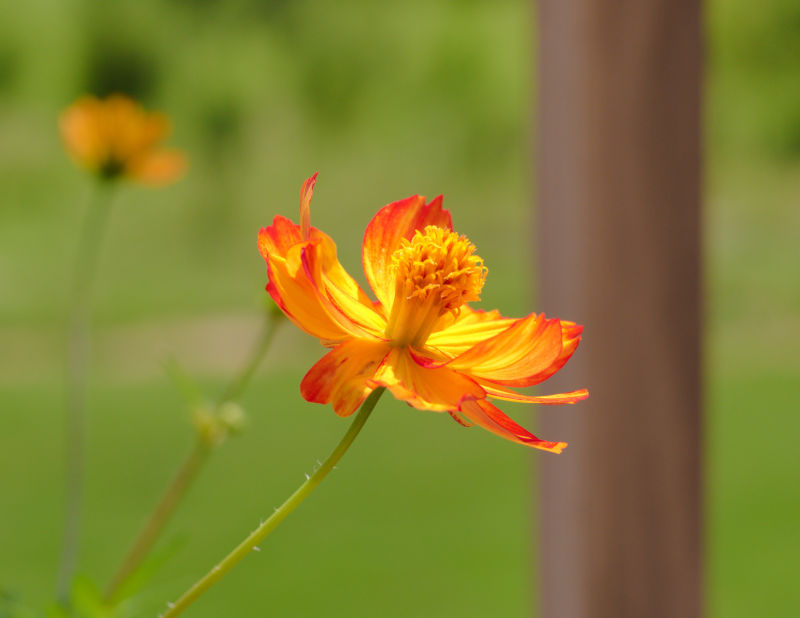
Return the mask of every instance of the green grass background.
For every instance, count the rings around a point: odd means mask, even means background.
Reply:
[[[546,308],[535,303],[530,136],[534,89],[535,23],[527,2],[364,2],[149,0],[118,2],[33,0],[4,8],[0,36],[0,587],[35,611],[53,599],[63,503],[62,443],[63,333],[72,259],[91,182],[66,159],[56,131],[57,113],[83,92],[127,91],[172,115],[175,131],[171,143],[188,151],[192,169],[181,183],[157,191],[125,185],[117,194],[98,278],[89,413],[87,497],[80,571],[103,587],[148,510],[192,443],[186,411],[161,366],[173,356],[214,396],[245,356],[257,332],[266,273],[254,246],[257,230],[279,213],[296,218],[298,186],[312,171],[321,171],[312,207],[313,222],[336,238],[343,263],[357,276],[362,230],[379,206],[413,193],[444,194],[458,230],[475,242],[490,271],[482,305],[513,315]],[[793,2],[772,0],[755,16],[745,0],[711,1],[707,8],[709,47],[707,101],[706,276],[708,614],[715,617],[792,616],[800,604],[795,562],[800,549],[797,436],[800,429],[800,301],[798,236],[800,232],[800,11]],[[192,608],[192,616],[526,616],[534,605],[534,465],[541,455],[386,399],[333,476],[254,554]],[[327,407],[304,403],[298,393],[299,379],[323,351],[310,339],[286,324],[243,402],[250,418],[246,432],[220,448],[168,529],[160,547],[178,547],[131,610],[136,617],[154,615],[268,515],[331,448],[348,426]],[[531,410],[510,403],[506,410],[529,427],[536,426]],[[590,401],[569,413],[590,413]]]

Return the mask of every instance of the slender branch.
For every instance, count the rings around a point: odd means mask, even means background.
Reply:
[[[111,206],[110,188],[105,184],[99,185],[85,213],[83,228],[77,250],[72,291],[73,295],[67,343],[65,433],[66,505],[64,519],[63,543],[57,582],[57,593],[59,601],[63,604],[68,603],[69,590],[77,562],[83,503],[85,432],[85,403],[90,344],[92,295],[99,256]]]
[[[107,587],[104,597],[107,602],[112,605],[118,600],[124,584],[148,554],[184,496],[206,462],[215,445],[207,443],[199,437],[194,446],[178,470],[131,546],[126,556]],[[240,396],[263,359],[274,337],[280,318],[272,313],[266,312],[261,334],[246,363],[237,375],[230,382],[217,403],[213,413],[217,413],[222,405]]]
[[[381,386],[374,391],[364,402],[349,429],[340,442],[327,458],[307,479],[275,512],[219,563],[197,582],[174,603],[169,604],[169,609],[161,618],[173,618],[181,614],[198,598],[212,586],[264,540],[312,491],[328,474],[348,449],[364,425],[384,390]]]

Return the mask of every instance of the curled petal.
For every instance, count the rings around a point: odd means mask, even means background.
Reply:
[[[305,274],[313,284],[316,297],[320,303],[332,317],[355,337],[380,337],[385,327],[385,323],[375,311],[371,302],[341,266],[336,258],[334,245],[327,246],[322,240],[310,241],[301,252],[302,267]],[[354,297],[348,293],[356,290],[346,290],[350,284],[361,294]]]
[[[304,242],[300,232],[300,227],[287,218],[279,215],[275,217],[271,226],[265,228],[261,228],[258,235],[258,250],[266,261],[270,255],[275,255],[284,257],[292,246]]]
[[[513,421],[501,411],[492,404],[484,399],[473,399],[468,397],[461,403],[460,413],[475,424],[506,439],[523,445],[559,454],[568,445],[564,442],[553,442],[542,440],[535,436]]]
[[[546,369],[535,376],[535,382],[531,382],[528,385],[542,382],[553,375],[562,368],[571,357],[580,343],[583,326],[567,321],[561,321],[562,333],[562,348],[558,358]]]
[[[442,196],[437,197],[426,205],[424,196],[413,196],[404,200],[392,203],[382,208],[369,223],[364,236],[362,257],[364,270],[369,284],[381,303],[386,307],[391,307],[394,296],[394,279],[391,268],[391,256],[400,245],[403,238],[411,239],[416,230],[424,229],[428,224],[452,230],[452,222],[449,212],[442,209]]]
[[[342,320],[341,313],[331,306],[320,292],[320,275],[309,268],[305,249],[313,247],[312,243],[301,243],[292,247],[285,257],[271,255],[267,261],[269,280],[267,290],[273,299],[284,312],[299,328],[329,344],[337,343],[354,336],[355,332],[349,320]]]
[[[385,320],[366,295],[338,261],[335,243],[325,234],[314,228],[310,229],[311,241],[302,241],[300,227],[283,217],[275,217],[273,225],[260,231],[258,239],[259,250],[268,262],[269,280],[267,290],[275,301],[300,328],[327,342],[338,342],[349,336],[380,337],[385,329]]]
[[[330,238],[320,232],[318,238],[320,270],[325,293],[330,302],[344,315],[351,321],[374,337],[382,338],[387,326],[382,305],[375,305],[358,284],[346,271],[337,258],[336,246]]]
[[[258,248],[263,258],[267,259],[269,255],[277,255],[284,256],[292,246],[311,240],[318,240],[333,249],[325,252],[336,261],[336,244],[327,234],[313,227],[309,228],[308,239],[303,236],[301,227],[286,217],[276,215],[271,226],[260,229],[258,236]]]
[[[472,379],[446,367],[430,369],[423,368],[413,360],[405,348],[393,348],[373,380],[374,384],[387,387],[396,398],[406,401],[415,408],[442,412],[458,410],[460,402],[465,396],[480,398],[485,396],[484,390]]]
[[[310,202],[312,198],[314,185],[315,185],[318,173],[314,173],[311,177],[306,180],[303,184],[300,191],[300,221],[301,235],[303,239],[309,239],[310,223]]]
[[[358,339],[351,339],[334,348],[312,367],[301,382],[301,394],[306,401],[317,403],[332,403],[335,412],[341,416],[348,416],[358,408],[375,387],[370,381],[388,353],[390,348],[387,343]]]
[[[310,226],[310,203],[317,177],[316,173],[303,183],[300,192],[301,222],[299,226],[284,217],[275,216],[272,226],[260,230],[258,238],[258,248],[263,257],[269,261],[270,256],[286,256],[292,247],[312,240],[315,250],[305,253],[311,272],[320,274],[313,276],[318,292],[318,302],[328,306],[329,313],[341,316],[338,321],[355,326],[360,330],[380,338],[387,327],[382,308],[376,306],[338,261],[336,245],[331,238],[319,230]]]

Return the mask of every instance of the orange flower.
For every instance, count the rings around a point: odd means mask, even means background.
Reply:
[[[268,265],[268,293],[295,324],[332,350],[313,366],[301,382],[301,393],[308,402],[331,403],[339,416],[352,415],[373,389],[382,386],[415,408],[447,413],[464,426],[477,425],[514,442],[558,453],[567,443],[543,441],[515,423],[488,400],[492,399],[545,404],[574,403],[589,396],[586,390],[543,396],[523,395],[509,388],[536,385],[560,370],[578,346],[583,326],[534,314],[518,319],[501,317],[498,312],[474,310],[466,303],[478,300],[487,271],[468,239],[453,232],[450,213],[442,208],[442,196],[426,204],[424,197],[415,196],[387,205],[378,212],[367,227],[363,244],[363,264],[366,277],[378,300],[374,303],[338,262],[334,241],[309,223],[309,206],[317,174],[302,185],[300,226],[279,215],[259,233],[258,246]]]
[[[104,179],[129,178],[146,184],[161,185],[177,180],[186,168],[186,160],[182,153],[174,150],[162,150],[157,147],[170,131],[169,119],[161,112],[146,112],[140,104],[125,96],[116,94],[102,100],[91,96],[82,97],[62,113],[59,122],[62,137],[69,154],[81,165]]]

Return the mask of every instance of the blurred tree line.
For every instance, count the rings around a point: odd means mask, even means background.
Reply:
[[[794,161],[800,157],[800,4],[791,0],[769,0],[756,6],[744,0],[711,0],[707,10],[710,31],[708,73],[711,80],[710,102],[708,114],[713,140],[722,148],[731,148],[745,152],[754,150],[777,160]]]
[[[0,29],[0,97],[6,101],[56,100],[63,104],[81,93],[125,92],[151,105],[167,102],[197,120],[204,152],[215,164],[234,152],[258,114],[279,115],[290,106],[316,131],[334,134],[361,128],[374,131],[401,131],[410,124],[425,128],[443,123],[471,129],[454,132],[446,154],[455,164],[478,170],[503,165],[523,147],[519,136],[530,86],[517,66],[533,49],[532,43],[507,34],[508,16],[529,18],[520,28],[534,24],[529,2],[460,0],[376,4],[359,0],[330,3],[308,0],[201,0],[106,2],[99,0],[35,0],[7,5]],[[792,0],[770,0],[756,9],[746,0],[712,0],[708,5],[710,100],[708,112],[714,142],[725,148],[757,150],[777,159],[796,159],[800,154],[800,6]]]
[[[251,258],[252,246],[233,256],[228,250],[257,225],[265,224],[285,196],[267,202],[263,196],[274,187],[292,187],[314,170],[321,169],[332,194],[352,195],[353,205],[413,191],[444,192],[464,205],[467,218],[488,199],[525,206],[531,180],[531,107],[534,103],[535,7],[529,1],[423,0],[380,4],[354,0],[331,3],[308,0],[146,0],[107,2],[102,0],[34,0],[8,5],[0,22],[0,179],[6,189],[6,213],[27,226],[2,238],[10,256],[23,249],[36,212],[53,222],[54,194],[77,196],[81,186],[56,140],[54,116],[81,93],[124,92],[172,116],[176,133],[173,141],[191,154],[190,181],[177,188],[158,225],[184,230],[185,237],[172,236],[173,245],[186,247],[185,263],[175,265],[175,277],[198,264],[219,281],[220,298],[236,296],[229,272]],[[710,161],[791,163],[800,158],[800,6],[791,0],[772,0],[755,10],[746,0],[711,0],[706,11],[709,31],[707,120]],[[25,298],[3,298],[0,309],[20,317],[46,305],[41,298]],[[188,290],[173,286],[151,292],[187,298],[182,308],[205,302]],[[135,306],[137,299],[118,288],[116,309]],[[361,230],[343,230],[343,246],[355,246]],[[353,178],[370,177],[369,187],[353,188]],[[346,216],[329,221],[334,227]]]

